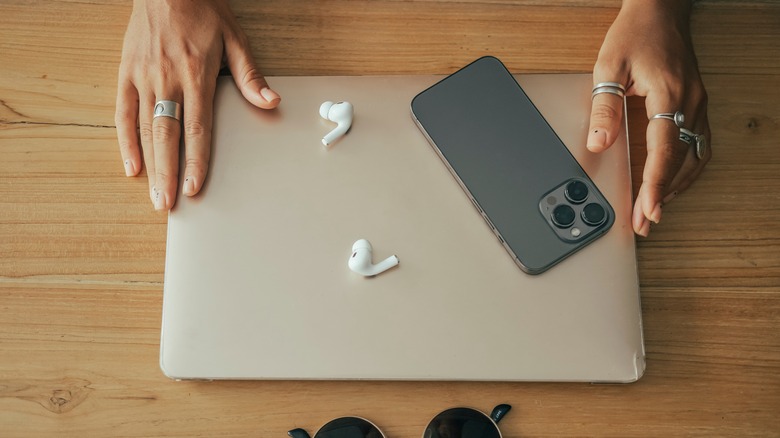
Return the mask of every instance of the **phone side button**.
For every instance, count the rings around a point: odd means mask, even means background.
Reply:
[[[493,231],[497,231],[496,230],[494,226],[487,216],[482,211],[482,216],[485,221]]]
[[[506,243],[505,242],[503,238],[499,235],[497,235],[498,239],[501,243],[502,244]]]
[[[473,198],[471,198],[472,201],[475,206],[480,213],[483,213],[482,209],[480,207],[477,203],[475,199]]]

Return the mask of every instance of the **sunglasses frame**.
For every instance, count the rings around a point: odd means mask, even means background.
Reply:
[[[498,433],[499,438],[503,437],[498,424],[503,417],[511,410],[511,406],[507,404],[499,404],[492,409],[490,416],[478,409],[467,407],[458,406],[446,409],[438,413],[431,418],[423,431],[423,436],[433,420],[439,416],[449,411],[457,409],[466,409],[482,415],[493,425]],[[335,421],[345,419],[354,419],[366,422],[379,432],[382,438],[387,438],[383,431],[374,423],[365,418],[357,416],[344,416],[332,419],[327,422],[314,433],[314,438],[321,432],[323,428]],[[307,431],[301,428],[298,428],[288,431],[288,435],[292,438],[311,438]]]

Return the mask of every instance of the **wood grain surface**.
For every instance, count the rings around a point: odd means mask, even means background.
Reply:
[[[648,369],[642,380],[632,385],[448,382],[175,382],[165,378],[157,367],[167,215],[153,212],[145,179],[124,177],[113,120],[118,65],[124,32],[131,7],[129,1],[3,1],[0,5],[0,437],[195,437],[281,437],[296,426],[312,431],[333,417],[349,414],[370,417],[391,437],[419,437],[428,419],[444,408],[462,404],[486,410],[503,401],[515,407],[501,424],[505,437],[552,436],[780,436],[780,172],[780,2],[706,0],[696,1],[691,26],[708,97],[714,157],[698,181],[664,209],[664,218],[647,239],[637,240]],[[586,72],[591,70],[604,35],[619,9],[619,0],[586,0],[253,1],[233,1],[234,10],[249,37],[256,59],[267,75],[447,74],[482,54],[498,55],[513,72]],[[646,120],[641,98],[630,98],[629,117],[635,187],[642,169]]]

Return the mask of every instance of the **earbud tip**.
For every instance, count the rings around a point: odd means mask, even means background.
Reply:
[[[322,103],[319,109],[319,113],[322,118],[328,119],[328,114],[330,109],[334,104],[334,103],[330,101],[325,101],[327,102]]]
[[[371,250],[372,247],[370,243],[365,239],[359,239],[353,244],[352,249],[353,252],[359,249],[364,248]]]

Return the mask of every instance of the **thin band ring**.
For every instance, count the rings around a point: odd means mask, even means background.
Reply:
[[[613,94],[623,98],[625,94],[624,91],[619,88],[610,86],[600,86],[602,87],[597,87],[593,89],[592,94],[592,100],[597,94],[608,93]]]
[[[650,118],[650,120],[659,119],[665,119],[673,121],[678,128],[682,128],[685,120],[684,114],[680,111],[677,111],[673,113],[660,113],[655,115]]]
[[[155,105],[153,118],[162,117],[169,117],[174,119],[181,122],[181,108],[180,104],[174,101],[168,100],[158,100]]]
[[[598,88],[605,87],[617,88],[624,92],[625,92],[625,87],[621,84],[617,82],[602,82],[597,84],[593,87],[594,91]]]

